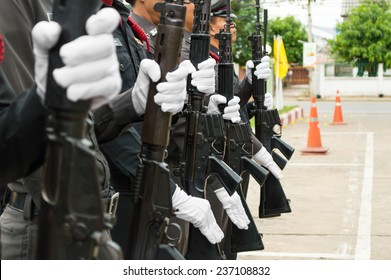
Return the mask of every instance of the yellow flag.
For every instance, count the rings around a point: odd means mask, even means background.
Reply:
[[[285,48],[282,39],[282,37],[278,35],[277,38],[275,35],[274,38],[273,51],[275,67],[274,68],[274,73],[279,79],[283,79],[286,75],[290,66],[289,65],[287,58]]]

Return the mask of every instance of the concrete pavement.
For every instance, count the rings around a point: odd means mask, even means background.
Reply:
[[[329,125],[333,117],[333,102],[317,101],[322,145],[330,149],[326,155],[302,155],[299,150],[306,147],[308,134],[309,100],[304,110],[304,118],[284,128],[282,139],[297,149],[283,171],[284,177],[281,181],[287,196],[291,201],[292,212],[275,218],[261,219],[257,218],[260,187],[251,179],[247,200],[259,230],[263,235],[265,250],[240,253],[238,259],[352,259],[380,259],[391,260],[391,190],[390,185],[391,171],[391,134],[387,128],[391,120],[391,103],[376,102],[348,101],[342,98],[342,106],[346,125]],[[286,101],[292,104],[299,101],[292,98]]]

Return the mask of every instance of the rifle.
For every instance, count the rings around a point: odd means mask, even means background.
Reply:
[[[191,85],[191,78],[190,74],[187,86],[189,97],[186,113],[186,123],[184,163],[184,172],[183,176],[187,193],[196,197],[205,198],[204,191],[209,175],[215,175],[226,189],[231,195],[242,180],[223,160],[225,142],[224,125],[224,120],[220,114],[207,114],[204,105],[204,100],[205,94],[198,91],[197,88]],[[192,2],[194,3],[194,13],[193,28],[191,36],[190,55],[190,60],[196,68],[199,62],[206,60],[209,56],[210,36],[209,31],[209,27],[211,4],[211,0],[197,0]],[[190,224],[187,259],[194,259],[201,255],[207,259],[219,259],[221,256],[217,245],[212,245],[199,230]]]
[[[261,186],[264,183],[268,175],[268,171],[251,159],[253,154],[253,145],[251,137],[252,132],[248,122],[235,124],[230,121],[225,121],[225,128],[227,141],[224,160],[234,171],[241,175],[246,172],[252,175]],[[225,96],[228,103],[234,96],[234,87],[233,83],[234,77],[234,71],[232,53],[232,44],[230,28],[231,21],[230,14],[231,12],[229,0],[227,2],[227,12],[225,28],[221,30],[216,36],[219,41],[219,50],[218,77],[218,87],[219,93]],[[232,225],[231,252],[235,253],[237,252],[253,250],[260,250],[264,249],[260,233],[258,231],[247,203],[241,186],[237,191],[240,197],[245,210],[250,222],[248,230],[242,230],[236,227],[236,225]],[[225,105],[220,107],[221,111]]]
[[[157,93],[156,87],[158,83],[151,83],[148,95],[142,134],[142,145],[140,155],[140,164],[137,171],[134,194],[135,202],[131,230],[129,238],[130,259],[185,259],[171,244],[165,244],[168,238],[167,231],[169,219],[173,214],[171,189],[176,187],[170,185],[170,178],[168,166],[164,161],[169,140],[169,136],[172,114],[161,110],[159,106],[155,104],[154,97]],[[174,70],[178,66],[183,37],[186,8],[181,1],[174,2],[170,0],[155,4],[154,9],[161,13],[156,40],[156,46],[154,56],[155,61],[159,63],[161,70],[161,78],[159,82],[164,81],[167,73]]]
[[[263,23],[264,38],[263,53],[262,50],[262,39],[259,12],[259,0],[256,0],[257,19],[256,30],[250,37],[252,48],[252,59],[254,63],[254,67],[252,74],[253,97],[255,106],[254,112],[255,118],[255,136],[259,139],[281,169],[285,167],[286,163],[291,157],[294,151],[292,147],[280,139],[281,135],[281,124],[278,109],[268,110],[264,107],[264,103],[266,88],[266,80],[258,80],[254,73],[255,68],[261,61],[262,56],[267,55],[266,48],[267,24],[267,9],[264,10],[264,25]],[[269,174],[264,185],[261,189],[259,212],[259,217],[262,218],[278,216],[282,213],[286,213],[291,212],[289,201],[286,197],[280,182],[275,178],[273,174]],[[274,151],[277,149],[287,158],[285,159]],[[276,132],[275,126],[279,127],[279,132]]]
[[[95,152],[91,148],[91,143],[86,137],[86,131],[91,123],[87,123],[91,100],[72,102],[66,98],[66,89],[61,88],[54,80],[52,74],[53,70],[64,65],[59,55],[59,50],[62,45],[73,40],[78,37],[85,34],[85,24],[88,17],[98,11],[101,5],[99,0],[70,0],[66,1],[54,0],[53,13],[54,20],[62,26],[62,31],[58,44],[50,51],[49,60],[47,90],[45,101],[49,111],[47,119],[46,130],[48,144],[46,157],[44,183],[41,193],[42,197],[37,246],[37,259],[96,259],[98,255],[102,256],[101,248],[106,247],[109,251],[103,250],[104,258],[113,259],[122,259],[122,252],[118,245],[111,241],[103,242],[103,231],[111,228],[113,220],[108,214],[104,214],[96,166]]]

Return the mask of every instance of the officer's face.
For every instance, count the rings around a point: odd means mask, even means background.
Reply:
[[[210,23],[210,32],[212,36],[213,36],[219,33],[221,29],[224,29],[226,24],[226,18],[224,17],[217,16],[213,17]],[[232,42],[235,42],[237,38],[237,33],[236,24],[233,22],[231,22],[230,29],[230,31],[232,35]]]
[[[185,0],[184,3],[186,7],[186,12],[185,27],[186,31],[190,32],[192,31],[194,16],[194,6],[193,2],[189,0]]]
[[[150,17],[150,18],[155,25],[158,25],[160,21],[160,13],[154,10],[154,6],[155,4],[160,2],[164,2],[164,0],[145,0],[144,3],[145,8],[148,13]]]

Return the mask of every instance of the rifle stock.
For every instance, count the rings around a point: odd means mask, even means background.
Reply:
[[[270,110],[260,109],[263,108],[263,103],[258,100],[255,100],[256,107],[255,112],[255,121],[256,125],[255,134],[257,138],[261,141],[264,146],[276,161],[276,164],[282,169],[286,166],[287,160],[284,158],[290,159],[295,149],[280,139],[280,135],[277,135],[274,130],[276,126],[281,126],[277,109]],[[273,174],[270,174],[266,180],[264,185],[261,189],[260,195],[259,214],[259,218],[275,217],[283,213],[287,213],[291,212],[289,201],[286,196],[280,181],[275,178]],[[274,149],[278,149],[283,154],[285,158],[276,153]]]
[[[156,87],[158,83],[151,83],[148,95],[142,134],[142,147],[140,155],[141,162],[136,174],[137,180],[134,196],[135,200],[134,212],[129,240],[129,254],[131,259],[156,259],[160,258],[179,259],[185,259],[171,244],[164,244],[169,220],[173,213],[170,182],[168,166],[164,161],[166,150],[168,145],[171,122],[171,113],[163,112],[153,99],[157,92]],[[154,57],[161,67],[161,78],[159,82],[164,81],[167,73],[174,70],[179,65],[179,56],[183,40],[177,38],[183,38],[186,7],[181,3],[177,4],[170,1],[155,4],[155,9],[161,13],[156,42]]]
[[[264,182],[269,172],[259,165],[254,165],[250,161],[253,153],[251,134],[251,129],[248,123],[233,123],[230,121],[225,121],[225,129],[227,141],[226,144],[224,160],[233,170],[239,174],[246,172],[250,173],[257,181]],[[215,37],[219,40],[219,53],[218,74],[218,89],[220,94],[226,97],[227,103],[234,98],[234,72],[232,50],[232,36],[230,30],[231,21],[230,14],[231,14],[230,1],[227,1],[226,24]],[[253,250],[259,250],[264,249],[263,243],[246,201],[241,186],[237,191],[247,215],[250,220],[249,229],[242,230],[232,224],[231,239],[229,240],[231,253]],[[225,106],[220,106],[222,112]]]
[[[267,55],[266,49],[267,15],[267,10],[264,10],[263,39],[263,53],[262,50],[262,41],[261,26],[259,16],[259,0],[256,0],[257,12],[257,18],[256,31],[249,38],[252,44],[252,58],[255,67],[252,71],[252,75],[253,95],[255,107],[254,111],[255,121],[255,134],[269,153],[273,155],[273,149],[278,148],[289,160],[295,150],[287,144],[280,140],[274,131],[276,124],[281,132],[281,121],[277,110],[267,110],[264,105],[266,89],[266,80],[258,80],[254,73],[256,66],[261,62],[262,56]],[[259,216],[261,218],[278,216],[282,213],[286,213],[291,212],[289,201],[286,197],[280,181],[275,178],[273,174],[269,174],[264,185],[261,189],[260,195]],[[284,167],[286,163],[278,155],[273,156],[278,159],[278,163],[280,167]]]
[[[278,216],[283,213],[290,213],[291,211],[290,204],[290,200],[287,199],[280,182],[273,174],[269,174],[264,186],[261,190],[261,199],[259,207],[259,218],[266,218]]]
[[[50,51],[47,87],[45,101],[49,112],[47,120],[46,129],[48,144],[44,175],[44,184],[41,192],[42,196],[37,245],[37,259],[96,259],[103,256],[108,259],[122,259],[122,252],[118,245],[111,241],[103,241],[103,232],[111,227],[112,221],[110,217],[104,213],[96,166],[95,152],[91,148],[91,142],[85,137],[88,125],[87,118],[90,105],[90,101],[72,102],[66,98],[66,89],[61,88],[54,80],[52,75],[53,69],[64,66],[59,55],[59,50],[62,45],[75,39],[80,36],[85,34],[85,25],[87,18],[99,9],[101,2],[97,0],[87,0],[83,1],[71,0],[65,1],[55,0],[53,7],[53,19],[62,26],[62,32],[58,44]]]
[[[250,220],[250,224],[248,225],[248,229],[246,230],[239,229],[236,225],[232,223],[231,244],[231,252],[234,253],[249,251],[260,250],[264,250],[264,245],[262,239],[262,234],[258,230],[254,220],[251,212],[248,206],[244,195],[241,188],[237,191],[239,195],[247,216]]]
[[[230,139],[227,149],[230,149],[227,159],[229,160],[228,164],[239,174],[248,173],[261,185],[263,185],[268,176],[269,172],[264,168],[251,159],[252,155],[252,146],[251,133],[248,124],[242,123],[240,124],[227,124],[227,128],[230,131],[228,140]],[[236,253],[246,251],[263,250],[264,246],[262,240],[262,236],[259,232],[246,201],[243,189],[241,185],[237,190],[246,213],[246,214],[250,221],[250,223],[247,230],[239,229],[236,225],[232,224],[231,241],[230,239],[231,244],[230,249],[232,253]]]

